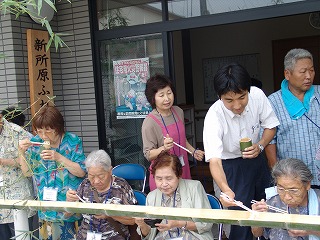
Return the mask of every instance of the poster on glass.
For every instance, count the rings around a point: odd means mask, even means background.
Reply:
[[[114,77],[115,95],[116,109],[117,119],[141,118],[145,118],[149,114],[152,109],[149,103],[146,98],[145,93],[146,82],[150,75],[149,68],[149,58],[140,58],[138,59],[133,59],[121,60],[113,61]]]

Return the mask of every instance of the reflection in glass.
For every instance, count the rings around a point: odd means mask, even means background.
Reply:
[[[170,18],[170,21],[174,19],[178,16],[181,18],[185,18],[201,16],[229,12],[257,8],[265,7],[280,4],[285,4],[302,1],[304,0],[242,0],[219,0],[221,1],[213,0],[170,0],[168,2],[169,16],[175,16],[174,18]]]
[[[97,14],[98,18],[99,30],[113,29],[117,27],[130,26],[142,24],[152,23],[162,21],[162,10],[161,5],[162,4],[158,3],[156,8],[149,3],[158,2],[160,0],[123,0],[119,1],[115,0],[114,1],[108,0],[97,0]]]
[[[107,143],[107,149],[115,161],[115,165],[122,163],[139,163],[147,166],[148,163],[143,156],[142,150],[141,127],[143,119],[116,119],[116,105],[114,79],[113,68],[113,61],[142,58],[149,57],[149,65],[150,75],[157,73],[164,73],[163,54],[161,34],[153,34],[155,35],[142,36],[134,38],[125,38],[113,40],[102,41],[99,46],[101,63],[101,75],[103,90],[104,111]]]
[[[153,23],[162,21],[162,8],[161,1],[151,0],[122,0],[120,1],[98,0],[98,13],[99,29],[110,29],[123,26],[132,26],[142,24]],[[206,15],[230,12],[271,6],[281,4],[290,4],[295,2],[306,1],[304,0],[169,0],[168,2],[169,20],[202,16]]]

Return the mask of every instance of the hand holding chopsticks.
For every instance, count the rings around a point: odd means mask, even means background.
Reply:
[[[242,203],[241,202],[234,199],[233,200],[226,194],[222,192],[221,191],[221,196],[224,198],[228,199],[229,201],[233,201],[236,205],[252,213],[256,212],[255,211],[247,207]]]
[[[67,199],[67,201],[75,201],[78,199],[79,200],[84,203],[86,203],[86,201],[77,194],[75,190],[72,190],[70,187],[69,190],[68,190],[66,195]],[[77,199],[76,198],[74,197],[77,197]]]
[[[192,155],[192,152],[186,148],[173,141],[173,144],[177,146],[186,151]],[[168,138],[164,136],[164,139]]]
[[[50,143],[50,141],[39,142],[35,142],[31,141],[29,142],[33,145],[40,146],[42,145],[45,149],[50,149],[51,148]]]
[[[266,204],[266,206],[267,208],[276,212],[283,213],[289,213],[287,211],[273,206],[269,205]],[[254,200],[252,200],[251,203],[256,204],[254,203],[258,203],[258,201]]]

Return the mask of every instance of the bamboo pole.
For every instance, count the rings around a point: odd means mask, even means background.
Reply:
[[[48,210],[63,212],[95,214],[105,214],[111,216],[122,216],[139,217],[186,220],[191,220],[197,222],[225,223],[234,225],[247,226],[254,226],[289,229],[312,230],[320,231],[320,216],[301,215],[293,214],[286,214],[262,212],[251,213],[247,211],[232,210],[200,209],[159,207],[128,205],[105,204],[93,203],[71,202],[56,201],[58,202],[46,201],[22,200],[4,200],[0,199],[0,208],[17,209]]]
[[[14,210],[14,222],[15,238],[16,236],[15,240],[30,240],[30,235],[28,234],[23,234],[29,231],[28,213],[24,210]]]

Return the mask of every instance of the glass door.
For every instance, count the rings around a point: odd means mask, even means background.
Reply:
[[[145,81],[147,76],[141,76],[135,73],[131,79],[130,77],[121,79],[121,87],[118,83],[119,79],[114,68],[115,62],[123,62],[135,60],[147,59],[149,64],[147,70],[149,76],[158,73],[164,73],[163,51],[161,34],[154,34],[144,36],[118,39],[101,41],[99,47],[101,70],[101,76],[103,89],[103,98],[105,123],[107,146],[107,150],[114,161],[114,165],[125,163],[138,163],[148,167],[149,163],[143,156],[141,130],[142,123],[144,119],[139,116],[133,116],[119,117],[118,106],[125,103],[128,108],[135,109],[139,108],[136,102],[138,100],[136,95],[134,100],[129,99],[129,91],[131,88],[130,94],[144,94],[145,83],[138,86],[135,82],[135,78],[144,77]],[[141,107],[147,107],[147,103]]]

